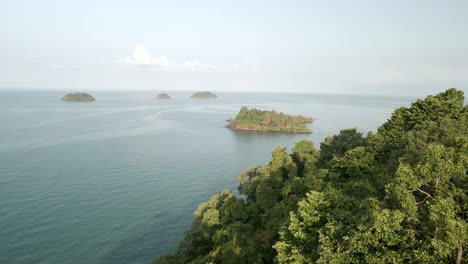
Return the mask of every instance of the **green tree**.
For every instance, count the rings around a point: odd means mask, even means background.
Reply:
[[[339,158],[347,151],[356,147],[362,146],[366,146],[366,140],[361,133],[357,131],[357,129],[353,128],[349,129],[341,130],[339,134],[337,135],[327,137],[320,145],[320,161],[322,166],[325,167],[330,166],[332,159],[335,157]]]

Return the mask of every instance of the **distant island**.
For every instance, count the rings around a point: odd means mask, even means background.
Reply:
[[[85,93],[67,93],[69,94],[65,94],[61,100],[66,101],[79,101],[86,102],[95,101],[95,98],[89,94]]]
[[[192,94],[191,98],[198,99],[212,99],[217,98],[217,95],[213,93],[206,91],[204,92],[196,92]]]
[[[157,95],[156,99],[171,99],[171,97],[166,93],[161,93]]]
[[[313,131],[305,125],[308,123],[312,123],[314,118],[306,117],[300,115],[296,116],[292,115],[288,115],[281,112],[279,113],[275,111],[266,111],[253,108],[242,107],[240,111],[234,119],[226,120],[230,123],[226,126],[231,129],[241,130],[260,131],[268,132],[269,131],[274,132],[297,133],[302,133],[309,134]]]

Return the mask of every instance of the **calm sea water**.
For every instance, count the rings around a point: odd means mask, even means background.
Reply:
[[[92,93],[98,101],[91,103],[64,102],[59,100],[64,92],[0,92],[0,263],[113,263],[147,263],[162,254],[173,252],[184,231],[190,227],[194,211],[199,203],[208,199],[214,194],[228,188],[234,190],[237,185],[237,176],[248,167],[263,165],[269,161],[271,152],[276,145],[291,147],[297,140],[310,139],[318,147],[323,138],[344,128],[355,127],[362,131],[374,130],[387,119],[394,108],[409,104],[413,98],[331,95],[244,93],[218,93],[219,100],[189,100],[189,92],[170,93],[174,98],[170,100],[154,100],[155,93]],[[235,132],[225,128],[226,119],[233,117],[243,105],[311,116],[318,119],[312,126],[315,133],[311,135],[292,135],[249,132]]]

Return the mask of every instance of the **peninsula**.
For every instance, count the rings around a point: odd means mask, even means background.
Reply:
[[[66,101],[77,101],[86,102],[95,101],[95,98],[89,94],[85,93],[67,93],[69,94],[65,94],[61,100]]]
[[[217,98],[217,95],[213,93],[206,91],[204,92],[196,92],[192,94],[191,98],[198,99],[212,99]]]
[[[313,119],[309,117],[305,117],[301,115],[296,116],[292,115],[288,115],[281,112],[279,113],[275,111],[266,111],[253,108],[242,107],[240,111],[234,119],[226,120],[230,123],[226,126],[231,129],[270,132],[299,133],[309,134],[313,131],[305,125],[308,123],[312,123]]]
[[[166,93],[161,93],[157,95],[156,99],[171,99],[171,97]]]

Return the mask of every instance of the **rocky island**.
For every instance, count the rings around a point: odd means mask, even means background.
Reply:
[[[95,98],[89,94],[85,93],[67,93],[69,94],[65,94],[61,100],[66,101],[77,101],[86,102],[95,101]]]
[[[156,98],[157,99],[171,99],[171,97],[166,93],[161,93],[157,95]]]
[[[212,99],[217,98],[216,94],[206,91],[204,92],[196,92],[192,94],[191,98],[198,99]]]
[[[231,129],[270,132],[299,133],[309,134],[313,131],[305,125],[313,122],[313,118],[307,117],[300,115],[296,116],[292,115],[288,115],[281,112],[271,111],[266,111],[253,108],[242,107],[240,111],[234,119],[226,120],[230,123],[226,126]]]

